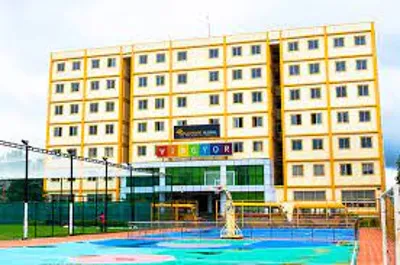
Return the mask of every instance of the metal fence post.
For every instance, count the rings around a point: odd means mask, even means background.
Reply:
[[[74,150],[69,149],[68,151],[70,158],[70,187],[69,213],[69,235],[74,235],[74,207],[73,180],[74,179],[73,168]]]
[[[104,213],[104,232],[107,232],[108,220],[108,161],[107,157],[103,157],[103,159],[105,163],[105,196]]]
[[[23,239],[27,239],[28,237],[28,213],[29,215],[28,206],[28,182],[29,158],[29,142],[26,140],[21,140],[21,141],[25,146],[25,172],[24,191],[24,210],[23,229]]]

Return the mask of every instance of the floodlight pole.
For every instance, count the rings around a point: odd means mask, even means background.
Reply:
[[[73,184],[74,175],[73,170],[73,166],[74,152],[72,149],[68,149],[68,153],[70,158],[70,185],[69,212],[69,235],[74,235],[74,203]]]
[[[103,157],[103,159],[105,163],[105,197],[104,204],[105,202],[104,209],[104,232],[107,232],[107,228],[108,222],[107,223],[108,215],[108,159],[107,157]]]
[[[27,239],[28,237],[28,179],[29,159],[29,141],[27,140],[21,140],[21,141],[25,146],[25,171],[24,190],[24,211],[23,230],[23,239]]]
[[[130,190],[130,196],[131,214],[131,221],[135,221],[135,211],[133,193],[133,187],[134,183],[133,174],[133,169],[131,164],[127,163],[128,167],[129,165],[130,175],[130,183],[131,181]]]

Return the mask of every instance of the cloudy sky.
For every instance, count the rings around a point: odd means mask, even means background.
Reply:
[[[395,171],[390,169],[400,152],[400,85],[400,62],[399,58],[400,38],[400,21],[399,16],[400,0],[338,0],[334,1],[318,0],[273,0],[252,0],[240,1],[202,0],[198,1],[184,0],[126,0],[84,0],[55,1],[39,0],[35,1],[21,0],[0,0],[0,116],[2,127],[0,133],[0,139],[18,141],[22,138],[30,139],[32,143],[38,146],[44,146],[48,68],[49,55],[51,51],[129,43],[141,41],[153,41],[167,39],[207,36],[207,28],[204,18],[208,13],[212,26],[212,35],[219,35],[244,32],[255,32],[281,28],[368,21],[376,21],[380,84],[383,118],[386,162],[390,184]]]

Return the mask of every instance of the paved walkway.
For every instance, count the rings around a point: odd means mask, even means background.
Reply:
[[[357,265],[379,265],[383,264],[382,253],[382,234],[380,228],[360,228],[360,236],[359,241],[360,245],[358,257]],[[389,264],[394,264],[390,262],[394,260],[394,242],[388,246],[389,252],[388,259],[389,257]]]

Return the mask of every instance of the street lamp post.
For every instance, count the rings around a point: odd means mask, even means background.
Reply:
[[[130,190],[130,196],[131,214],[131,221],[135,221],[135,208],[133,194],[134,179],[133,178],[133,169],[131,164],[127,163],[128,167],[129,165],[130,175],[130,183],[131,181]]]
[[[73,161],[75,154],[74,150],[72,149],[68,149],[68,153],[70,158],[70,187],[69,206],[69,235],[73,235],[74,233],[74,203],[73,184],[74,177],[73,168]]]
[[[108,159],[107,157],[103,157],[103,159],[105,163],[105,198],[104,203],[105,201],[104,210],[104,231],[107,232],[107,228],[108,222],[107,223],[108,215]]]
[[[29,157],[29,141],[27,140],[21,140],[21,141],[25,146],[25,171],[24,190],[24,212],[23,231],[23,239],[27,239],[28,237],[28,181]]]

